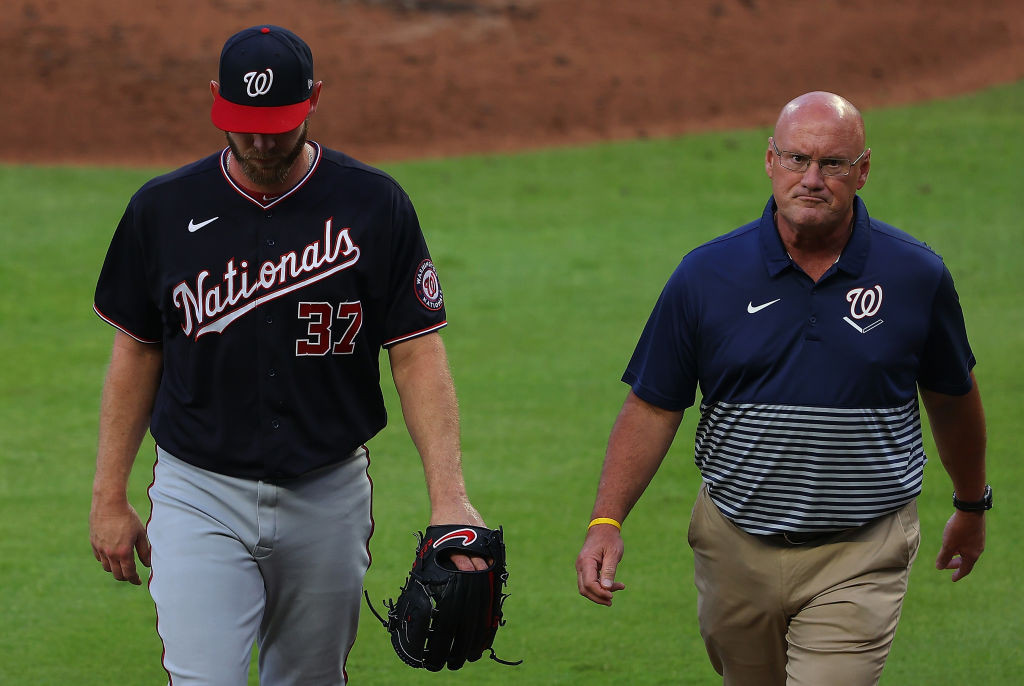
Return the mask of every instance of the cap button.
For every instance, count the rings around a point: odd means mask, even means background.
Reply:
[[[270,29],[266,27],[262,27],[264,28],[261,28],[261,33],[266,34],[270,32]]]

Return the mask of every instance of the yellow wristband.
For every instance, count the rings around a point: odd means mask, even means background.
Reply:
[[[605,517],[599,517],[592,520],[589,524],[588,529],[596,525],[601,524],[609,524],[616,527],[617,529],[621,530],[622,526],[619,522],[613,519]]]

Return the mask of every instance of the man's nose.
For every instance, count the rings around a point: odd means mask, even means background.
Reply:
[[[824,186],[824,176],[821,172],[820,163],[817,161],[812,161],[809,165],[807,170],[803,173],[802,181],[805,186],[813,188],[819,188]]]
[[[275,145],[274,137],[272,136],[261,134],[253,134],[253,147],[261,153],[266,153],[273,149]]]

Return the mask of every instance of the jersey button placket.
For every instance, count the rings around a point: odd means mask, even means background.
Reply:
[[[278,366],[275,362],[277,344],[272,340],[277,327],[263,326],[257,340],[258,350],[258,364],[264,371],[260,385],[260,402],[265,419],[264,427],[270,434],[279,435],[282,428],[281,412],[283,408],[278,400]],[[276,222],[267,221],[263,226],[257,245],[261,265],[267,262],[276,263],[279,259],[279,250],[275,236],[271,235],[275,230]],[[260,316],[267,325],[273,324],[275,319],[274,304],[269,302],[260,306]],[[268,445],[268,453],[263,456],[265,464],[270,467],[273,442]],[[264,214],[267,220],[272,220],[274,216],[273,210],[266,210]]]
[[[264,396],[267,400],[268,409],[271,413],[280,412],[282,404],[271,399],[278,397],[277,384],[278,371],[273,362],[271,345],[264,345],[264,350],[267,357],[260,361],[265,365],[266,392]],[[279,430],[281,425],[280,419],[272,414],[269,423],[272,430]],[[269,311],[264,314],[264,321],[268,324],[272,324],[274,320],[273,314]],[[273,335],[269,328],[264,328],[264,337]],[[267,240],[268,245],[273,241]]]
[[[819,329],[817,327],[818,321],[817,312],[818,294],[817,285],[811,287],[808,300],[808,311],[807,323],[805,327],[805,340],[810,341],[817,341],[821,340]]]

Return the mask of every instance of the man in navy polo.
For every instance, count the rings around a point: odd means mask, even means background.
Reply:
[[[692,514],[688,540],[694,552],[700,629],[712,664],[727,685],[877,684],[891,645],[920,538],[915,499],[921,490],[925,459],[917,397],[920,391],[942,462],[954,485],[954,512],[945,529],[936,567],[953,570],[953,582],[970,573],[985,545],[984,511],[991,507],[991,489],[985,484],[985,420],[973,372],[974,362],[952,278],[938,255],[908,234],[870,217],[857,192],[867,181],[871,161],[860,113],[848,101],[832,93],[812,92],[785,105],[766,149],[765,168],[774,192],[761,218],[691,251],[671,276],[649,319],[622,380],[632,387],[612,431],[588,534],[576,563],[580,593],[598,604],[611,605],[613,593],[625,587],[613,577],[623,552],[621,524],[656,472],[699,385],[702,395],[694,458],[704,481]]]

